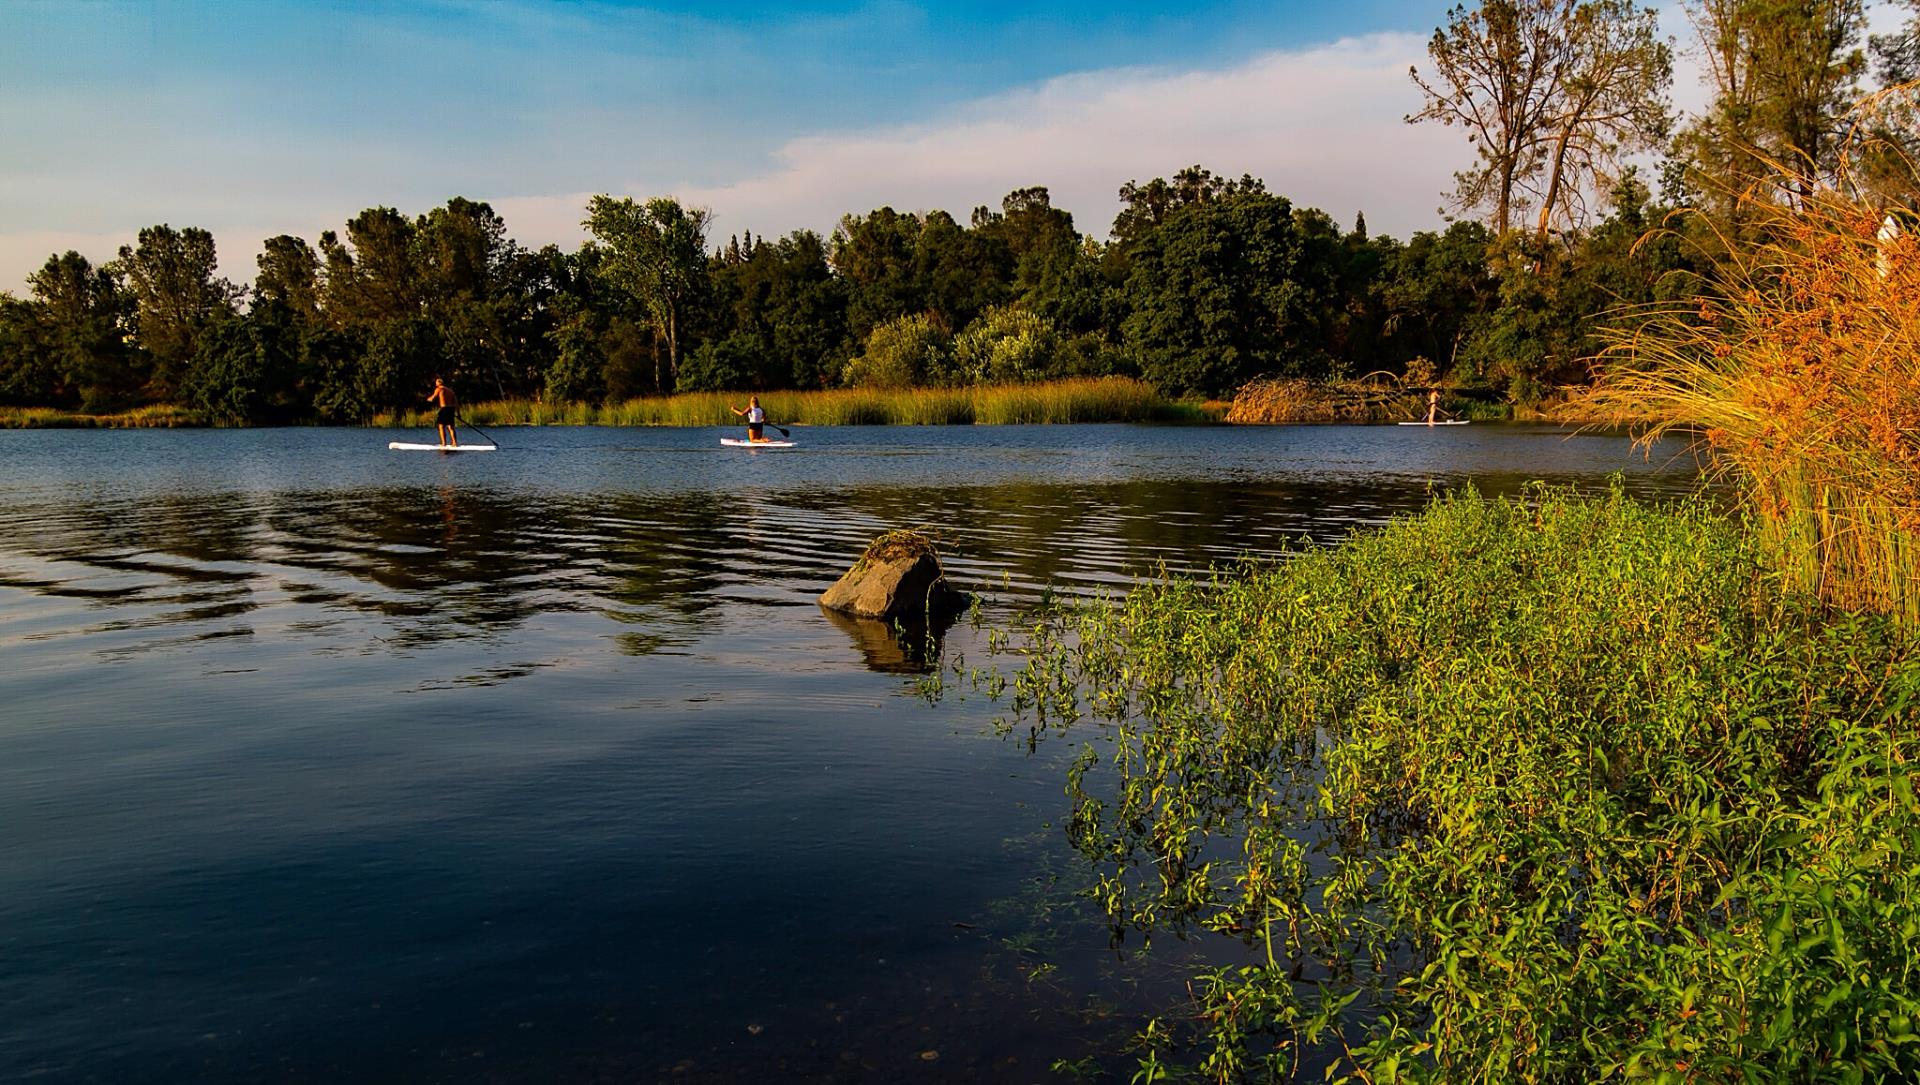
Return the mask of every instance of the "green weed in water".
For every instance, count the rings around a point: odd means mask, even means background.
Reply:
[[[1121,601],[1049,608],[1014,638],[1023,659],[1008,687],[1029,741],[1092,725],[1106,733],[1069,771],[1070,833],[1117,934],[1219,936],[1241,942],[1246,963],[1196,975],[1190,1013],[1153,1023],[1138,1039],[1143,1079],[1285,1080],[1331,1057],[1333,1078],[1356,1081],[1870,1081],[1920,1078],[1920,807],[1915,796],[1920,664],[1911,641],[1882,618],[1832,617],[1783,594],[1750,527],[1695,504],[1649,508],[1615,494],[1593,501],[1545,491],[1518,502],[1459,496],[1341,546],[1213,577],[1140,584]]]

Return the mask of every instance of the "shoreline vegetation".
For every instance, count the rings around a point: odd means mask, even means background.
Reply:
[[[1192,577],[1141,583],[1111,600],[1042,606],[989,636],[1011,665],[955,672],[1012,703],[1004,734],[1085,744],[1066,776],[1068,838],[1088,862],[1088,891],[1120,938],[1217,938],[1226,964],[1193,970],[1190,1002],[1170,1008],[1136,1035],[1140,1080],[1293,1080],[1313,1060],[1335,1081],[1920,1081],[1920,516],[1920,240],[1844,162],[1836,178],[1786,177],[1793,201],[1731,193],[1745,237],[1692,293],[1627,313],[1607,329],[1606,375],[1587,405],[1651,438],[1688,427],[1739,504],[1727,512],[1703,500],[1661,505],[1540,488],[1511,501],[1459,494],[1338,545]]]
[[[1300,424],[1370,424],[1420,420],[1425,414],[1425,392],[1381,376],[1344,381],[1266,380],[1253,382],[1227,400],[1164,397],[1143,381],[1118,377],[1071,379],[1018,384],[891,388],[847,388],[757,393],[774,421],[788,425],[953,425],[1116,423],[1271,425]],[[461,419],[483,426],[730,426],[740,424],[728,407],[744,403],[751,392],[692,392],[601,403],[515,398],[478,401],[461,406]],[[155,406],[99,414],[45,407],[0,407],[0,429],[57,428],[187,428],[237,425],[185,407]],[[1446,416],[1481,421],[1538,421],[1581,425],[1602,419],[1578,394],[1551,395],[1538,407],[1526,410],[1465,389],[1443,389],[1442,410]],[[366,425],[373,428],[431,427],[432,410],[378,411]]]
[[[1614,491],[1597,498],[1544,489],[1510,501],[1460,494],[1336,546],[1192,579],[1144,582],[1109,600],[1044,605],[995,636],[1016,662],[973,674],[988,693],[1012,698],[1003,734],[1084,747],[1067,776],[1066,835],[1088,862],[1089,892],[1120,940],[1221,938],[1220,966],[1196,968],[1191,1003],[1171,1008],[1137,1034],[1141,1080],[1294,1080],[1303,1063],[1327,1057],[1338,1081],[1913,1080],[1920,1074],[1920,875],[1915,767],[1920,752],[1920,642],[1885,615],[1838,614],[1780,583],[1763,530],[1702,500],[1650,507]]]
[[[884,389],[846,388],[807,391],[731,392],[691,392],[668,396],[641,397],[603,404],[514,399],[477,402],[461,408],[462,418],[479,425],[742,426],[730,408],[743,405],[756,393],[773,424],[825,426],[880,425],[1057,424],[1104,422],[1204,423],[1218,421],[1225,408],[1202,401],[1164,398],[1143,382],[1122,377],[999,385]],[[431,425],[431,411],[377,413],[372,425],[404,427]]]

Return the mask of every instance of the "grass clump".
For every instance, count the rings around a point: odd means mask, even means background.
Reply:
[[[206,426],[208,422],[203,414],[181,407],[160,405],[141,407],[121,412],[96,414],[41,407],[0,407],[0,428],[169,428]]]
[[[1189,1010],[1145,1029],[1142,1073],[1223,1081],[1287,1079],[1330,1058],[1330,1077],[1350,1081],[1913,1080],[1920,1075],[1920,806],[1915,797],[1920,656],[1900,628],[1879,616],[1823,620],[1811,602],[1781,592],[1754,532],[1697,504],[1649,508],[1615,493],[1592,501],[1546,491],[1519,502],[1459,496],[1338,547],[1200,580],[1141,584],[1120,603],[1053,610],[1023,633],[1013,701],[1034,740],[1073,726],[1102,729],[1069,773],[1069,838],[1091,865],[1095,895],[1119,933],[1217,935],[1244,944],[1243,963],[1201,971]]]
[[[1203,405],[1167,400],[1143,382],[1126,378],[1097,378],[1003,385],[885,389],[861,388],[760,393],[761,403],[774,423],[784,425],[907,425],[1052,424],[1087,422],[1216,421],[1219,414]],[[646,397],[599,405],[518,399],[479,402],[461,407],[462,418],[479,425],[725,426],[742,424],[729,408],[746,404],[748,392],[695,392],[661,397]],[[411,410],[377,415],[374,425],[416,427],[432,425],[432,412]]]
[[[928,535],[913,529],[894,529],[883,533],[870,542],[859,560],[861,564],[911,559],[925,556],[937,558],[937,549],[934,539]]]
[[[1875,609],[1920,627],[1920,441],[1920,242],[1912,216],[1891,216],[1869,185],[1843,168],[1835,182],[1807,176],[1732,197],[1748,238],[1729,240],[1704,293],[1682,304],[1635,312],[1609,335],[1611,366],[1595,399],[1623,420],[1649,423],[1653,437],[1676,428],[1696,429],[1746,491],[1771,553],[1793,585],[1843,609]],[[1872,102],[1860,126],[1873,128],[1872,111],[1910,103],[1914,87]],[[1781,187],[1800,194],[1788,202],[1777,197]]]

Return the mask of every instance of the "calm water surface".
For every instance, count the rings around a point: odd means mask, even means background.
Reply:
[[[1178,997],[1183,946],[1127,958],[1071,893],[1078,875],[1059,834],[1063,745],[1034,755],[991,734],[994,706],[976,697],[930,707],[913,694],[921,659],[880,626],[829,619],[812,601],[881,529],[932,526],[946,539],[949,574],[988,595],[987,618],[1005,617],[1047,584],[1079,592],[1342,534],[1423,504],[1435,485],[1510,492],[1534,478],[1597,483],[1616,470],[1641,494],[1691,490],[1692,462],[1632,453],[1624,439],[1479,424],[1455,429],[1036,427],[798,430],[793,452],[719,450],[711,430],[501,430],[502,452],[458,457],[386,452],[387,431],[0,432],[0,1078],[122,1081],[382,1080],[1045,1081],[1052,1058],[1108,1052],[1139,1016]],[[983,635],[963,623],[945,637],[945,656],[984,655]]]

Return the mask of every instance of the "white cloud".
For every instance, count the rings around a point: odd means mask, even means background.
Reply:
[[[1057,78],[1031,88],[977,101],[914,126],[798,137],[773,152],[771,170],[718,185],[675,184],[670,178],[634,179],[613,189],[638,196],[665,192],[715,211],[717,237],[744,230],[776,236],[802,226],[828,232],[841,214],[889,205],[901,210],[947,209],[963,221],[976,204],[995,205],[1011,189],[1045,184],[1082,231],[1103,237],[1118,207],[1116,191],[1123,182],[1167,175],[1195,162],[1225,174],[1251,173],[1300,205],[1321,207],[1345,224],[1363,210],[1372,229],[1401,235],[1440,224],[1435,210],[1454,170],[1469,161],[1470,150],[1457,130],[1407,125],[1401,118],[1420,104],[1406,69],[1424,58],[1424,37],[1397,33],[1354,38],[1307,50],[1270,52],[1221,70],[1113,69]],[[577,245],[588,188],[571,194],[491,197],[520,243]],[[126,234],[0,233],[0,283],[19,283],[54,250],[71,247],[102,261],[133,236]],[[261,238],[284,231],[316,236],[315,215],[305,222],[206,224],[219,242],[224,274],[250,280]]]
[[[1054,204],[1073,212],[1080,230],[1103,237],[1118,208],[1117,191],[1123,182],[1165,176],[1194,163],[1228,174],[1252,173],[1299,204],[1320,207],[1344,223],[1363,210],[1372,229],[1402,234],[1438,225],[1441,194],[1471,152],[1457,130],[1406,125],[1402,118],[1420,104],[1406,69],[1424,56],[1424,37],[1384,33],[1307,50],[1267,53],[1225,70],[1185,72],[1121,69],[1060,77],[1030,89],[978,101],[927,123],[883,130],[807,136],[776,150],[772,171],[718,186],[660,186],[685,201],[714,209],[719,236],[746,230],[773,236],[801,227],[829,231],[842,213],[890,205],[900,210],[946,209],[963,221],[974,205],[994,205],[1012,189],[1038,184],[1050,187]],[[578,241],[584,193],[494,201],[521,240]]]

